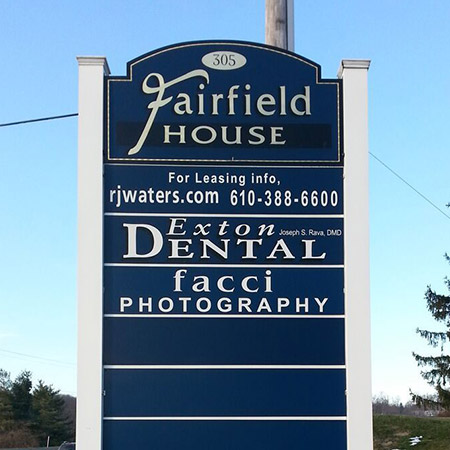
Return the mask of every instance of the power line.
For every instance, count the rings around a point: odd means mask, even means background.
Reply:
[[[382,165],[394,175],[434,208],[448,219],[450,219],[450,216],[446,213],[428,198],[396,172],[373,153],[369,151],[369,154]],[[37,122],[54,120],[66,118],[74,117],[78,116],[78,112],[70,114],[40,118],[7,123],[0,124],[0,127],[4,127],[25,124]]]
[[[0,127],[4,127],[16,125],[26,124],[36,122],[47,121],[66,118],[78,116],[78,113],[74,113],[70,114],[63,115],[32,119],[20,121],[7,123],[0,124]]]
[[[53,363],[66,365],[74,367],[76,363],[72,363],[64,361],[46,358],[28,354],[1,349],[0,348],[0,352],[16,356],[20,356],[28,358],[30,358],[49,363]]]
[[[434,208],[438,211],[448,219],[450,219],[450,216],[447,214],[427,197],[419,191],[402,177],[379,158],[371,152],[368,153],[388,170],[393,174],[411,189],[417,194],[421,197]]]

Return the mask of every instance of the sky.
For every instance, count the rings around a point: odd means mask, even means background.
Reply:
[[[58,120],[0,128],[0,202],[3,212],[0,223],[0,367],[15,377],[23,369],[31,370],[35,383],[40,379],[67,394],[76,395],[76,336],[77,118]],[[448,119],[450,107],[450,70],[448,21],[450,17],[450,3],[446,0],[381,0],[373,1],[295,0],[295,52],[321,65],[323,77],[335,78],[341,59],[359,58],[372,60],[369,72],[369,126],[370,151],[448,215],[446,204],[450,201]],[[225,39],[264,42],[264,0],[127,0],[77,0],[1,0],[0,5],[0,52],[2,60],[0,72],[0,124],[77,112],[77,56],[106,56],[113,75],[125,75],[126,62],[152,50],[179,42],[213,39]],[[412,351],[424,354],[433,352],[416,333],[416,328],[439,329],[426,309],[424,293],[428,285],[445,294],[444,278],[450,271],[443,254],[450,249],[448,238],[450,221],[371,156],[370,161],[370,235],[373,392],[408,401],[408,389],[420,393],[430,392],[412,357]]]

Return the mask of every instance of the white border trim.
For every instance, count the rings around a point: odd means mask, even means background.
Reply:
[[[140,416],[142,417],[105,417],[104,420],[113,421],[344,421],[348,419],[344,416],[176,416],[154,417]]]
[[[220,314],[163,314],[156,314],[136,313],[134,314],[122,313],[116,314],[105,314],[104,318],[150,318],[155,319],[172,318],[179,318],[184,319],[188,318],[205,319],[217,319],[215,318],[224,319],[262,319],[344,319],[346,318],[344,314],[340,315],[324,315],[294,314],[286,315],[288,314],[230,314],[226,313]]]
[[[347,421],[348,450],[369,450],[373,448],[372,425],[371,388],[370,300],[369,283],[369,206],[368,183],[368,88],[367,76],[370,60],[342,60],[338,75],[343,81],[344,150],[345,154],[344,161],[344,242],[345,268],[346,344],[347,386]]]
[[[231,214],[207,213],[203,214],[195,213],[138,213],[112,212],[105,212],[104,215],[107,216],[136,217],[182,217],[180,218],[189,217],[198,217],[202,218],[209,217],[225,217],[248,218],[282,218],[305,219],[322,219],[326,218],[333,219],[340,219],[344,218],[344,214],[270,214]]]
[[[103,149],[104,75],[110,72],[105,57],[78,57],[79,71],[78,163],[78,339],[77,392],[77,450],[100,450],[102,445],[102,403],[103,379],[102,356],[103,276],[103,179],[102,175]]]
[[[105,263],[104,267],[157,267],[161,268],[168,267],[174,268],[197,267],[218,268],[222,267],[237,268],[259,268],[263,269],[276,268],[315,269],[343,269],[344,265],[339,264],[331,265],[313,265],[277,264],[226,264],[192,264],[178,263],[174,264],[156,263]]]
[[[344,365],[105,365],[104,370],[127,370],[131,369],[142,370],[254,370],[252,369],[261,370],[338,370],[345,370],[346,366]]]

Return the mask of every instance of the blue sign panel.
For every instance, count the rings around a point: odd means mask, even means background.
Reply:
[[[103,450],[126,448],[151,448],[156,450],[227,449],[269,449],[304,448],[310,450],[346,449],[346,377],[344,276],[343,159],[339,81],[320,79],[320,66],[300,56],[258,44],[235,42],[185,43],[153,52],[128,63],[127,76],[106,78],[107,106],[105,133],[107,140],[104,162],[104,316],[103,328],[104,400]]]
[[[213,167],[195,166],[173,166],[126,164],[106,164],[104,205],[109,214],[116,212],[138,213],[146,210],[156,213],[172,213],[177,210],[186,213],[222,213],[225,207],[231,214],[248,213],[250,206],[252,214],[279,214],[283,213],[307,215],[343,214],[342,181],[342,167],[301,167],[270,167],[270,172],[267,167],[225,166],[217,165]]]
[[[284,450],[290,448],[295,442],[296,448],[303,450],[316,449],[324,449],[343,450],[347,448],[345,440],[346,432],[346,426],[345,421],[321,421],[239,420],[195,420],[191,421],[177,420],[168,421],[106,421],[104,425],[104,448],[111,450],[122,450],[129,447],[131,441],[134,448],[145,449],[163,448],[167,450],[192,449],[237,450],[257,449],[262,450]]]
[[[319,65],[297,55],[257,44],[230,42],[209,42],[184,44],[155,51],[129,62],[126,77],[110,77],[107,82],[107,161],[153,161],[240,162],[266,163],[289,162],[338,163],[342,161],[341,152],[340,85],[338,80],[321,80]]]

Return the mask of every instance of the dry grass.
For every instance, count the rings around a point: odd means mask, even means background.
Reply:
[[[374,450],[392,450],[396,449],[403,450],[411,449],[424,450],[450,450],[450,418],[446,417],[442,418],[423,418],[404,416],[376,415],[374,418]],[[421,442],[412,448],[410,445],[410,438],[415,436],[423,436]]]

